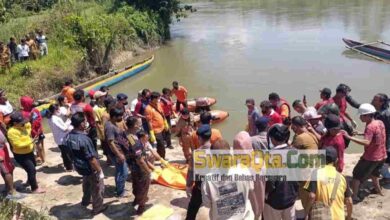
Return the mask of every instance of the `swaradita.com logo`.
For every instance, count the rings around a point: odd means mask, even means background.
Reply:
[[[326,158],[324,150],[299,150],[295,149],[275,150],[268,151],[264,150],[249,151],[243,150],[203,150],[195,150],[193,159],[194,167],[194,177],[196,180],[211,181],[239,181],[272,180],[299,181],[316,180],[317,176],[312,173],[326,165]]]

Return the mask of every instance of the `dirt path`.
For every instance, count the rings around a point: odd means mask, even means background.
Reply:
[[[84,219],[89,218],[91,206],[86,209],[80,205],[82,195],[81,186],[81,177],[75,172],[68,173],[64,171],[59,149],[55,145],[51,134],[48,134],[45,142],[47,151],[47,162],[45,167],[37,167],[38,172],[37,177],[40,185],[46,189],[47,193],[40,195],[33,195],[26,193],[26,197],[20,201],[33,209],[46,213],[55,219]],[[109,208],[103,213],[93,219],[136,219],[135,209],[130,205],[134,198],[131,192],[132,189],[130,181],[126,183],[126,189],[129,196],[126,198],[119,199],[115,197],[114,167],[107,167],[103,161],[101,163],[106,177],[105,182],[106,189],[105,196],[105,202],[110,204]],[[185,191],[176,190],[155,184],[152,184],[149,193],[149,207],[159,204],[173,208],[174,214],[168,219],[184,219],[188,202]],[[371,219],[390,219],[390,202],[390,194],[385,188],[384,192],[384,197],[367,193],[363,190],[362,194],[366,194],[364,201],[354,207],[354,217],[358,219],[370,220]],[[351,177],[352,170],[360,155],[352,154],[345,154],[346,168],[344,174]],[[17,190],[27,192],[21,184],[26,181],[26,173],[21,169],[16,167],[15,174],[15,179]],[[183,162],[183,158],[181,150],[178,146],[174,150],[167,149],[167,160],[178,162]],[[197,219],[201,220],[208,219],[208,210],[205,208],[201,208]],[[302,209],[299,201],[297,201],[297,206],[298,214],[302,213]],[[4,189],[3,181],[1,183],[0,190]],[[383,186],[386,188],[390,188],[390,186]]]

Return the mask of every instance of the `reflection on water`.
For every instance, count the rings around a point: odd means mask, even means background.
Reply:
[[[130,97],[134,97],[137,91],[146,87],[159,91],[164,87],[169,86],[173,80],[177,80],[188,88],[191,97],[208,96],[217,98],[218,102],[214,108],[229,111],[230,118],[219,126],[227,140],[232,140],[235,133],[244,128],[246,121],[246,110],[243,101],[249,97],[254,97],[257,103],[267,98],[268,94],[275,91],[292,102],[306,94],[310,105],[319,100],[319,89],[326,86],[334,89],[341,81],[352,87],[352,95],[362,102],[369,102],[376,92],[390,93],[386,83],[390,76],[390,66],[380,62],[347,52],[341,39],[344,37],[366,42],[380,40],[390,42],[390,0],[351,1],[347,0],[328,1],[298,0],[271,0],[225,1],[214,1],[192,3],[199,11],[172,26],[172,40],[156,52],[156,59],[151,68],[141,75],[115,86],[111,92],[125,91]],[[349,109],[357,121],[355,110]],[[360,125],[360,130],[365,126]]]

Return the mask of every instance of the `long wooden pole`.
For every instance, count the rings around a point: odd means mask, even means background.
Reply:
[[[389,61],[376,56],[370,54],[356,49],[352,47],[346,46],[346,48],[353,50],[357,52],[373,58],[384,62],[388,64],[390,64],[390,63]]]
[[[385,45],[390,46],[390,44],[388,44],[383,41],[377,41],[380,43]]]

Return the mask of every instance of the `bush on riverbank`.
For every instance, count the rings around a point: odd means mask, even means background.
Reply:
[[[95,0],[84,1],[70,0],[68,1],[54,1],[48,5],[43,6],[38,10],[27,10],[26,6],[17,1],[7,9],[15,11],[20,10],[30,12],[29,16],[12,17],[4,19],[0,33],[0,41],[7,42],[11,36],[21,39],[27,34],[33,34],[38,30],[43,30],[48,39],[49,55],[37,60],[17,64],[12,67],[10,73],[1,76],[0,88],[4,88],[8,91],[11,101],[15,102],[20,95],[28,94],[38,98],[43,98],[60,91],[64,78],[72,78],[77,82],[82,82],[92,78],[99,74],[106,74],[112,66],[113,54],[120,51],[133,51],[136,47],[149,48],[157,46],[169,37],[169,30],[170,18],[173,13],[178,12],[178,0],[154,1],[161,5],[157,8],[155,4],[139,4],[143,1]],[[0,0],[3,4],[9,0]],[[39,0],[38,2],[45,2],[50,0]],[[0,11],[0,23],[2,21]],[[169,19],[165,18],[169,14]]]

